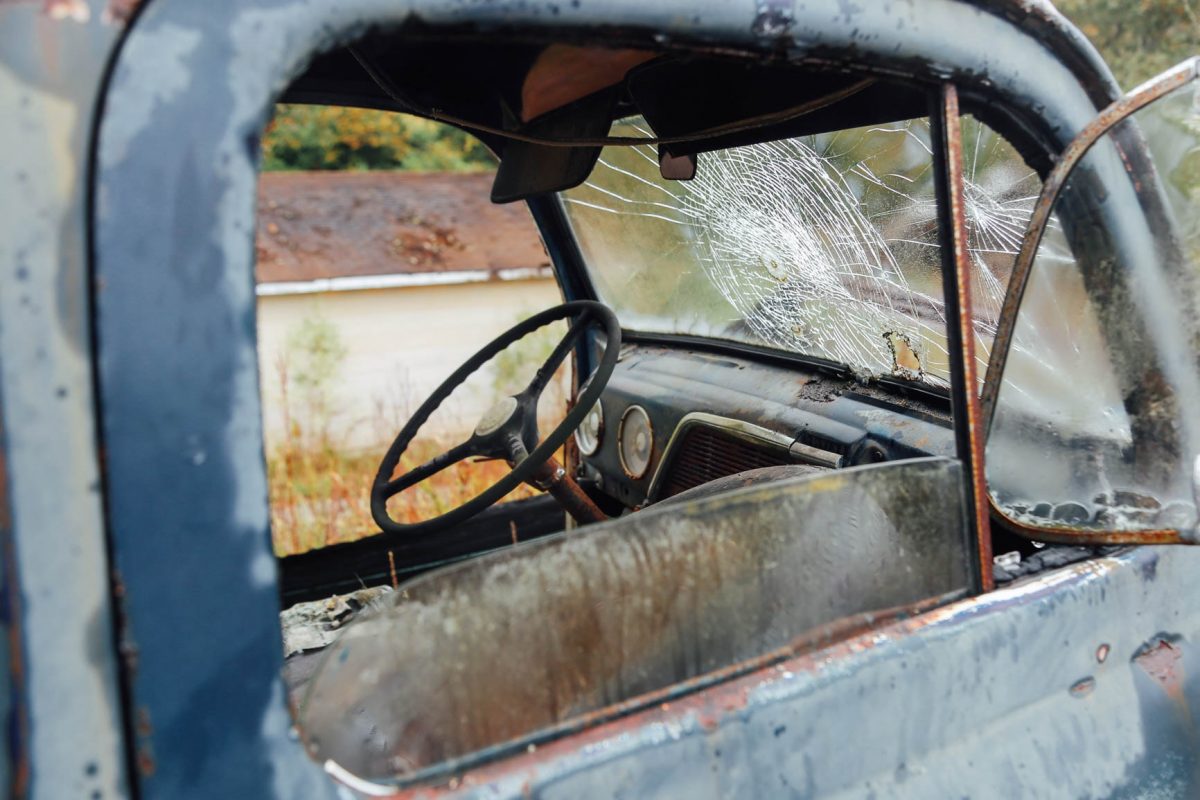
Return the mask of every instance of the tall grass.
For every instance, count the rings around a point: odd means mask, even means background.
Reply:
[[[297,430],[267,456],[273,542],[277,556],[289,555],[341,542],[351,541],[379,532],[370,515],[369,492],[383,449],[378,453],[349,453],[311,442]],[[390,504],[391,515],[397,522],[408,523],[429,519],[462,504],[495,483],[510,470],[503,461],[460,462],[404,493]],[[442,449],[429,442],[403,455],[397,475],[439,453]],[[536,491],[523,485],[505,499],[532,496]]]
[[[284,419],[282,433],[269,434],[266,446],[273,546],[277,555],[284,556],[361,538],[379,532],[370,515],[369,490],[388,442],[411,413],[409,392],[387,402],[376,401],[371,428],[381,433],[377,446],[366,450],[343,447],[344,431],[339,429],[333,392],[347,350],[334,325],[319,316],[306,319],[289,336],[288,345],[273,368]],[[506,462],[474,460],[458,463],[392,499],[388,507],[393,519],[404,524],[426,520],[451,510],[482,492],[510,471]],[[498,397],[512,392],[529,377],[557,340],[550,331],[504,353],[493,367],[492,388]],[[409,447],[392,477],[403,473],[459,442],[422,436]],[[565,405],[565,367],[551,384],[541,405],[541,430],[546,433],[558,420]],[[538,491],[523,485],[505,497],[504,501],[532,496]]]

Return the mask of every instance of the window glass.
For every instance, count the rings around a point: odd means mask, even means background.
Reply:
[[[969,253],[972,264],[972,297],[977,339],[977,355],[980,359],[979,374],[981,380],[986,368],[999,314],[1007,288],[1014,262],[1042,185],[1040,177],[1027,165],[1013,146],[999,134],[972,116],[962,117],[962,135],[964,182],[964,202]]]
[[[838,620],[889,617],[921,600],[962,595],[968,584],[968,555],[960,529],[964,497],[961,464],[949,459],[933,458],[881,464],[825,475],[813,473],[718,497],[679,499],[589,528],[586,534],[545,539],[418,577],[351,624],[323,659],[299,710],[310,755],[372,782],[406,779],[440,764],[460,772],[485,758],[540,748],[548,739],[615,712],[674,700],[681,684],[769,655],[794,654],[797,644]]]
[[[914,119],[701,154],[697,176],[687,183],[661,179],[654,148],[607,147],[588,182],[562,196],[597,295],[615,308],[627,329],[722,338],[832,360],[867,378],[885,375],[945,385],[948,379],[934,180],[928,119]],[[981,354],[985,357],[1016,249],[1041,184],[1009,144],[972,117],[964,119],[969,234],[974,263]],[[643,121],[631,118],[615,126],[615,135],[651,135]]]
[[[1030,525],[1067,529],[1191,531],[1196,522],[1194,477],[1200,455],[1200,382],[1196,286],[1200,262],[1200,125],[1194,88],[1186,86],[1121,123],[1098,141],[1076,166],[1054,206],[1059,224],[1048,232],[1039,248],[1016,324],[1014,346],[1006,366],[987,451],[988,480],[994,501],[1004,512]],[[1071,357],[1065,361],[1044,358],[1047,352]]]

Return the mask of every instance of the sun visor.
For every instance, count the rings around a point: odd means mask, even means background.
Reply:
[[[491,193],[492,203],[504,203],[526,199],[532,196],[569,189],[581,184],[589,175],[599,156],[601,147],[557,147],[508,139],[504,145]],[[519,130],[521,134],[542,139],[597,139],[608,135],[612,114],[621,87],[612,86],[533,119]]]

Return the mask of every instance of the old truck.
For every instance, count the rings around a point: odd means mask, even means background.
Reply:
[[[1200,128],[1194,59],[1123,95],[1095,50],[1049,3],[1036,0],[689,0],[496,0],[11,0],[0,4],[0,378],[5,741],[0,772],[13,797],[1194,797],[1200,792],[1197,516],[1200,487],[1200,229]],[[271,551],[255,342],[253,213],[261,131],[278,101],[382,108],[460,126],[498,154],[492,201],[529,203],[551,257],[565,303],[526,320],[470,358],[412,415],[382,459],[370,498],[377,536],[280,560]],[[497,400],[462,443],[414,467],[402,457],[440,403],[498,352],[554,321],[567,331],[521,392]],[[284,683],[279,611],[290,604],[394,580],[397,584]],[[512,470],[465,505],[419,523],[395,518],[407,491],[450,465],[503,458]],[[551,372],[569,366],[573,403],[548,432],[535,411]],[[547,491],[533,500],[495,504],[523,481]]]

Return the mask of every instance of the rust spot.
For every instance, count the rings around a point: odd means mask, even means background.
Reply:
[[[12,513],[7,488],[9,484],[7,464],[4,451],[0,448],[0,553],[5,587],[0,602],[0,612],[6,628],[8,649],[9,689],[14,695],[24,694],[26,683],[24,644],[21,626],[21,596],[17,573],[17,564],[12,527]],[[13,797],[24,797],[28,791],[31,776],[28,711],[25,703],[16,703],[9,715],[9,751],[13,766],[9,786]],[[0,444],[5,439],[4,430],[0,427]]]
[[[142,4],[143,0],[110,0],[102,18],[104,22],[112,24],[126,25],[132,18]]]
[[[1096,657],[1098,663],[1105,663],[1110,652],[1110,647],[1108,644],[1104,643],[1097,648]]]
[[[151,739],[153,732],[153,728],[149,711],[145,706],[139,706],[135,711],[133,720],[134,732],[139,741],[137,746],[136,757],[136,765],[139,772],[146,777],[152,776],[156,770],[156,764],[153,753],[153,745]]]
[[[1171,700],[1182,705],[1186,702],[1183,692],[1184,672],[1182,661],[1182,650],[1169,638],[1160,634],[1144,645],[1135,653],[1133,660],[1148,676],[1161,686]]]
[[[1069,689],[1070,696],[1080,699],[1087,697],[1094,691],[1096,683],[1094,677],[1089,676],[1075,682]]]
[[[149,737],[153,734],[153,729],[148,709],[143,706],[138,708],[135,715],[135,726],[136,732],[139,737]]]
[[[131,678],[136,672],[138,667],[139,649],[133,638],[125,606],[126,588],[120,573],[115,567],[111,572],[111,580],[112,592],[115,602],[115,608],[118,642],[118,651],[124,667]]]
[[[153,776],[156,770],[156,764],[152,752],[148,746],[144,746],[138,749],[136,761],[138,770],[143,776],[148,777]]]
[[[697,722],[704,731],[710,733],[714,732],[720,727],[720,716],[710,710],[705,710],[698,713],[696,717]]]

